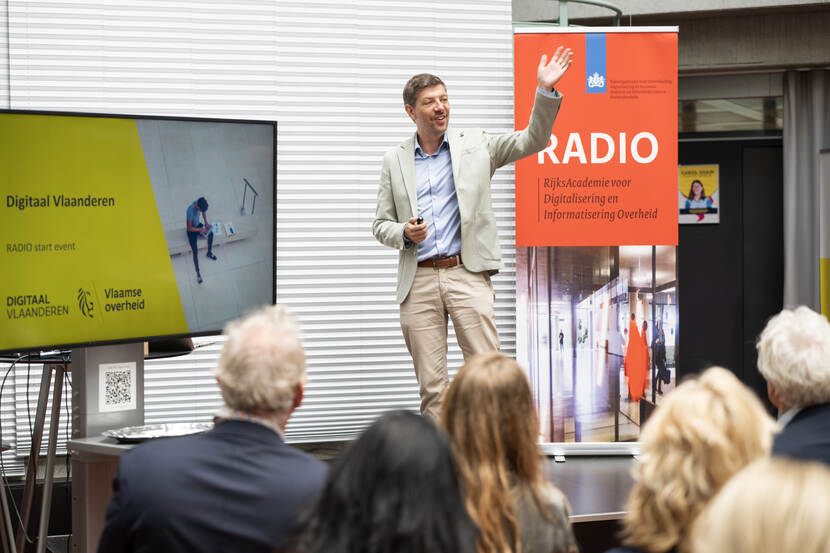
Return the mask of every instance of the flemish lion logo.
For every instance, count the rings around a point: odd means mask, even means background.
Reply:
[[[78,288],[78,304],[81,311],[83,315],[89,318],[94,318],[94,304],[91,299],[91,292],[86,291],[82,288]]]

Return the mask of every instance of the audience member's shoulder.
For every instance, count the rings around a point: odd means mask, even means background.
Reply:
[[[308,487],[315,490],[323,484],[328,472],[328,465],[314,456],[291,445],[282,443],[279,462],[283,465],[285,469],[293,474],[293,480],[295,485],[301,487]]]
[[[542,520],[560,525],[569,526],[568,518],[571,513],[570,505],[564,494],[552,484],[546,482],[535,489],[526,484],[521,484],[513,488],[512,492],[516,501],[517,515],[520,519],[528,521]]]
[[[830,403],[820,403],[803,408],[795,417],[790,424],[796,426],[811,424],[816,422],[826,426],[830,426],[830,417],[827,416],[830,414]]]
[[[810,460],[823,462],[830,465],[830,404],[822,404],[809,407],[801,411],[774,439],[772,454],[778,457],[787,457],[799,460]]]
[[[131,449],[123,453],[121,459],[121,464],[130,463],[145,465],[157,459],[167,459],[194,451],[194,442],[199,439],[200,434],[195,434],[186,436],[153,439],[138,444]]]
[[[802,409],[775,437],[775,445],[787,443],[795,444],[801,441],[813,442],[817,436],[826,435],[830,429],[830,403],[810,406]]]
[[[200,454],[188,444],[192,441],[191,436],[162,438],[145,441],[124,452],[119,459],[118,472],[123,482],[142,480],[165,478],[170,474],[177,472],[183,468],[192,464],[194,457]]]
[[[564,493],[558,488],[552,484],[546,482],[541,487],[541,496],[547,507],[563,511],[566,516],[570,516],[571,512],[570,505]]]
[[[327,464],[312,455],[293,446],[287,445],[286,449],[294,456],[298,459],[308,464],[309,469],[312,470],[322,471],[323,475],[327,472],[328,468]]]

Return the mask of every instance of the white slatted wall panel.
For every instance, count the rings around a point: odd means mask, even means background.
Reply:
[[[9,108],[9,55],[8,44],[9,40],[8,31],[8,13],[6,0],[0,2],[0,108]]]
[[[17,418],[15,447],[18,458],[29,454],[32,441],[32,433],[35,422],[39,391],[44,365],[20,363],[15,367],[14,390],[15,409]],[[61,397],[61,416],[57,433],[58,443],[56,454],[61,455],[66,454],[66,441],[71,432],[71,422],[69,422],[69,414],[71,410],[71,375],[65,376],[63,381]],[[46,455],[47,450],[56,375],[53,371],[50,381],[50,388],[40,450],[42,455]]]
[[[15,444],[15,422],[14,371],[8,372],[11,365],[7,363],[0,363],[0,382],[8,374],[5,385],[0,396],[0,439],[11,444]],[[8,30],[7,4],[5,0],[0,0],[0,108],[9,108],[9,99]],[[9,474],[18,474],[21,470],[13,449],[2,454],[2,467],[8,469]]]
[[[382,154],[415,131],[402,109],[401,90],[408,77],[417,72],[435,72],[448,83],[453,125],[480,125],[497,132],[512,129],[512,44],[509,2],[376,1],[351,2],[347,7],[335,2],[298,2],[280,7],[277,36],[278,65],[285,75],[277,113],[280,124],[279,161],[278,300],[294,307],[303,321],[310,358],[310,381],[305,407],[290,427],[299,434],[321,439],[338,436],[345,430],[357,431],[380,412],[397,407],[416,409],[419,402],[411,362],[402,340],[394,298],[397,252],[378,244],[370,234]],[[497,174],[494,196],[509,266],[496,283],[498,296],[497,315],[503,345],[509,353],[515,350],[512,170]],[[462,357],[451,336],[450,366],[459,367]]]
[[[402,108],[401,90],[409,75],[424,71],[438,73],[448,84],[454,126],[481,126],[498,133],[512,129],[512,56],[511,9],[509,0],[391,1],[175,1],[9,0],[11,108],[264,119],[279,120],[277,300],[291,307],[301,320],[309,361],[309,379],[305,402],[289,426],[289,440],[308,441],[351,438],[380,412],[393,408],[418,408],[417,386],[398,325],[398,308],[394,301],[396,251],[378,245],[370,234],[382,154],[415,131]],[[221,403],[211,374],[222,340],[197,339],[202,347],[189,356],[146,363],[146,422],[207,420]],[[513,168],[499,170],[493,180],[493,196],[507,268],[495,279],[497,320],[504,351],[515,354],[515,268],[513,210]],[[451,335],[450,365],[457,369],[462,359]]]

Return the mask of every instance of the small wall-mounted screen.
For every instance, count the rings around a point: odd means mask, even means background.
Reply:
[[[19,351],[50,346],[136,340],[152,337],[208,334],[221,331],[225,323],[256,307],[274,302],[275,172],[276,123],[0,112],[0,293],[3,309],[0,319],[0,351]]]

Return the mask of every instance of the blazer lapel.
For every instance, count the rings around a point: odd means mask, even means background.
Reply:
[[[398,154],[399,165],[401,169],[403,182],[410,201],[411,211],[410,216],[414,216],[418,211],[417,202],[417,192],[415,183],[414,150],[415,139],[413,133],[412,137],[401,145]]]
[[[453,178],[457,192],[459,183],[459,173],[461,165],[462,140],[464,135],[464,131],[457,131],[451,128],[448,128],[446,134],[449,146],[452,164]]]

